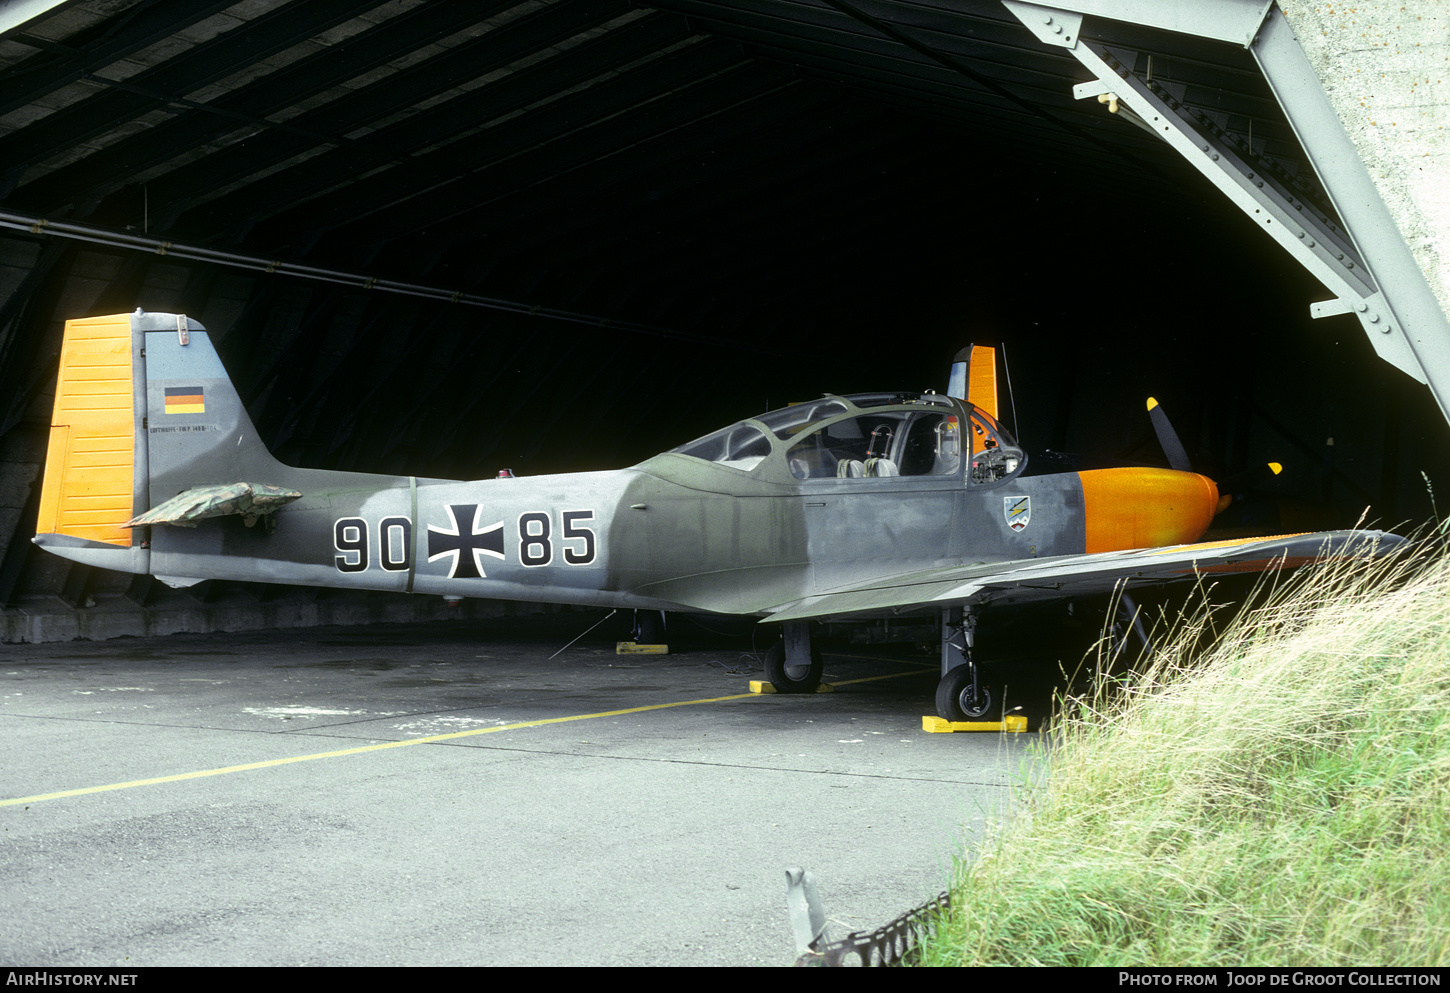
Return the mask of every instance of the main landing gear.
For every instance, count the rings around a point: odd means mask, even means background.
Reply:
[[[951,722],[971,722],[991,719],[995,702],[991,689],[983,680],[972,653],[975,638],[976,614],[971,608],[954,607],[943,610],[941,619],[942,677],[936,692],[936,707],[939,716]],[[783,637],[772,644],[766,653],[764,663],[766,676],[778,693],[813,693],[821,683],[823,664],[820,651],[813,646],[809,621],[787,621],[782,624]]]
[[[950,722],[972,722],[990,720],[994,702],[990,688],[982,679],[980,669],[973,656],[977,615],[972,609],[956,607],[942,610],[941,625],[942,676],[937,689],[935,699],[938,716]]]
[[[638,644],[659,644],[665,642],[665,615],[663,611],[655,610],[637,609],[634,613],[633,625],[631,634],[634,641]]]
[[[787,621],[782,623],[783,637],[772,644],[765,654],[764,665],[766,676],[778,693],[812,693],[820,686],[823,670],[823,662],[820,651],[813,646],[808,621]]]
[[[1003,700],[987,682],[974,654],[979,606],[967,605],[942,609],[940,617],[941,653],[941,677],[935,693],[936,710],[939,717],[953,723],[1003,721]],[[821,653],[813,647],[809,621],[787,621],[782,624],[783,637],[770,646],[764,661],[766,676],[779,693],[812,693],[820,686],[823,670]],[[1125,594],[1120,594],[1117,605],[1118,615],[1114,628],[1114,658],[1125,646],[1129,633],[1135,633],[1146,651],[1152,648],[1135,602]]]

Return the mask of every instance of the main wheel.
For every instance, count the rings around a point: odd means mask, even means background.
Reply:
[[[975,696],[972,687],[972,665],[961,665],[950,670],[940,681],[936,693],[936,706],[939,716],[946,720],[954,722],[969,722],[983,720],[990,715],[992,708],[992,696],[988,687],[978,678]]]
[[[665,623],[663,611],[636,609],[633,633],[634,640],[639,644],[656,644],[663,643],[665,639]]]
[[[764,665],[766,676],[778,693],[804,693],[813,692],[819,687],[823,672],[823,662],[820,652],[812,647],[809,664],[787,665],[784,640],[780,639],[774,642],[765,654]]]

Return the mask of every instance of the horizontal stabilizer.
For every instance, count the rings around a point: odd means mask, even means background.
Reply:
[[[96,540],[63,533],[48,532],[38,534],[31,540],[38,546],[56,555],[88,566],[130,573],[146,573],[149,568],[149,549],[142,544],[121,546],[109,542]]]
[[[231,484],[204,486],[187,490],[144,513],[125,522],[122,527],[133,527],[168,524],[186,527],[201,519],[231,515],[241,515],[248,525],[256,524],[257,518],[303,496],[299,491],[265,484],[240,482]]]

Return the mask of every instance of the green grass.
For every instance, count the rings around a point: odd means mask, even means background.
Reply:
[[[924,964],[1103,966],[1142,965],[1445,965],[1450,957],[1450,563],[1404,559],[1305,571],[1226,624],[1207,610],[1183,622],[1146,669],[1095,699],[1069,701],[1045,738],[1050,772],[1022,790],[1018,814],[960,862],[951,913],[923,952]]]

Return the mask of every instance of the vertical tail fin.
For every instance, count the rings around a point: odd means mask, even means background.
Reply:
[[[134,517],[188,489],[274,475],[281,467],[264,448],[203,327],[182,315],[137,313],[69,321],[65,328],[35,541],[49,550],[87,564],[132,572],[149,572],[149,551],[137,529],[123,526]]]
[[[144,445],[149,482],[146,506],[136,506],[137,515],[189,489],[248,480],[270,481],[282,467],[268,452],[257,433],[204,327],[181,316],[139,313],[132,316],[136,336],[143,341],[144,393],[136,398],[144,413]]]

